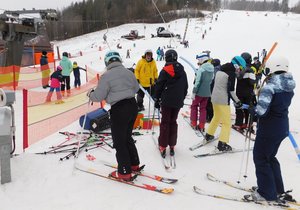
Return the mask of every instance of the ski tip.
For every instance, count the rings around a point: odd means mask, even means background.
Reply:
[[[174,190],[173,188],[163,188],[165,189],[161,189],[160,192],[166,194],[170,194],[175,191]]]

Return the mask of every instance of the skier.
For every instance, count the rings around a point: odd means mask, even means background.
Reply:
[[[73,62],[73,66],[74,82],[74,87],[77,88],[77,87],[80,88],[81,84],[80,74],[80,70],[82,70],[86,71],[87,70],[83,68],[78,66],[77,62],[75,61]]]
[[[246,62],[246,69],[245,69],[237,80],[236,92],[237,96],[242,103],[245,104],[249,105],[253,105],[253,101],[257,101],[255,99],[254,86],[256,82],[255,71],[257,70],[251,65],[252,61],[252,56],[247,52],[245,52],[241,54],[241,58],[242,56]],[[237,130],[241,132],[248,127],[249,116],[248,109],[236,109],[236,116],[235,123],[232,127]],[[250,129],[252,128],[247,128]]]
[[[133,126],[137,115],[137,105],[135,97],[136,92],[139,90],[139,85],[133,73],[124,67],[121,63],[121,59],[120,54],[116,51],[110,51],[106,53],[104,60],[107,70],[101,77],[95,90],[90,90],[88,94],[91,101],[98,102],[104,100],[111,105],[110,115],[112,136],[114,148],[116,149],[116,157],[118,164],[118,170],[109,175],[117,179],[121,179],[125,181],[130,181],[132,177],[131,173],[133,170],[138,171],[140,162],[137,150],[132,135]]]
[[[160,127],[160,134],[158,139],[159,147],[162,157],[166,157],[166,150],[167,146],[170,146],[170,155],[174,156],[175,153],[174,148],[177,142],[177,128],[178,126],[176,122],[180,108],[183,107],[185,97],[187,94],[188,85],[187,76],[183,66],[177,61],[178,56],[176,50],[168,50],[165,54],[165,58],[166,64],[160,72],[158,79],[156,83],[155,92],[155,108],[160,109],[161,106],[161,113],[162,117]]]
[[[205,130],[206,114],[206,107],[208,99],[211,95],[211,91],[210,87],[212,80],[214,76],[214,67],[209,61],[209,57],[207,53],[200,53],[202,54],[195,56],[198,61],[199,68],[197,72],[195,83],[194,85],[192,99],[193,99],[191,107],[191,116],[190,114],[191,126],[195,129],[199,129],[203,134]],[[197,122],[199,116],[199,123],[197,127]]]
[[[56,71],[51,74],[51,80],[50,89],[47,95],[46,102],[51,102],[51,98],[55,88],[57,99],[56,104],[61,104],[65,102],[62,100],[61,89],[60,91],[61,82],[63,81],[63,77],[61,73],[62,71],[62,67],[58,65]]]
[[[292,196],[285,193],[281,172],[280,165],[276,157],[277,152],[282,141],[288,136],[289,130],[289,126],[288,109],[291,103],[294,94],[295,82],[292,75],[288,73],[289,63],[285,57],[279,56],[271,56],[269,60],[267,61],[265,71],[266,75],[266,85],[261,88],[256,108],[248,110],[253,114],[255,114],[259,118],[258,123],[258,127],[253,152],[253,158],[256,170],[256,173],[258,189],[252,194],[252,198],[256,201],[268,200],[269,201],[278,201],[278,196],[290,201],[293,201]]]
[[[246,63],[244,59],[240,56],[236,56],[228,63],[222,65],[220,70],[216,74],[214,86],[212,94],[211,99],[213,106],[214,115],[210,124],[207,130],[205,137],[206,141],[210,141],[214,139],[214,134],[219,124],[222,123],[222,127],[217,148],[220,151],[230,151],[232,150],[231,146],[227,144],[229,141],[231,126],[230,102],[230,98],[232,99],[236,108],[242,108],[242,104],[235,94],[235,80],[239,75],[246,67]]]
[[[158,77],[158,75],[156,63],[154,59],[153,60],[153,55],[152,50],[149,49],[145,51],[145,52],[141,59],[139,60],[137,64],[134,72],[137,80],[144,89],[152,96],[153,96],[154,92],[154,85]],[[145,94],[140,88],[137,95],[138,111],[142,111],[145,110],[143,103],[143,99],[145,95]]]
[[[48,60],[47,53],[46,51],[42,51],[42,55],[40,59],[41,70],[42,74],[42,85],[45,90],[47,87],[51,87],[49,86],[50,72],[50,68],[48,64]]]
[[[70,96],[71,93],[70,88],[70,76],[71,72],[73,69],[72,63],[69,59],[68,57],[68,53],[67,52],[63,52],[63,56],[61,61],[60,62],[60,66],[62,67],[62,71],[63,79],[64,83],[61,84],[61,89],[63,97],[65,94],[65,86],[67,90],[67,96]]]
[[[211,91],[212,92],[214,84],[214,81],[217,71],[219,71],[221,67],[221,62],[220,60],[216,58],[217,59],[212,59],[211,63],[214,67],[214,77],[211,83],[210,89]],[[206,108],[206,114],[207,112],[206,117],[207,115],[206,119],[206,122],[210,123],[213,117],[213,109],[211,101],[211,97],[209,97],[208,100]]]

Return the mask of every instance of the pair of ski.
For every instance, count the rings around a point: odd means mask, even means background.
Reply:
[[[205,137],[205,134],[199,130],[192,127],[191,124],[189,114],[187,111],[183,113],[181,113],[183,118],[188,124],[188,126],[189,124],[194,131],[195,133],[198,137]]]
[[[262,201],[254,201],[251,197],[251,195],[246,195],[243,197],[238,197],[230,195],[224,195],[213,193],[207,192],[200,188],[196,186],[193,186],[194,192],[201,195],[220,199],[227,200],[242,202],[247,203],[252,203],[257,204],[263,206],[272,206],[283,209],[290,210],[295,210],[298,208],[294,208],[289,205],[289,204],[299,206],[300,204],[295,202],[290,202],[286,204],[282,203]],[[211,181],[218,183],[224,184],[230,187],[247,192],[253,192],[253,188],[246,188],[228,181],[217,178],[212,175],[208,173],[207,174],[207,178]]]
[[[158,181],[163,183],[172,184],[177,182],[179,180],[175,179],[169,178],[144,172],[143,171],[133,172],[134,174],[133,179],[130,181],[123,181],[125,180],[115,178],[93,167],[87,167],[76,163],[74,167],[80,171],[98,176],[104,178],[122,183],[130,185],[135,187],[140,188],[151,191],[158,192],[164,194],[171,194],[174,190],[174,188],[168,187],[162,187],[160,186],[147,184],[142,182],[138,181],[137,176],[141,176]],[[116,169],[116,166],[112,164],[106,163],[102,163],[106,166]]]

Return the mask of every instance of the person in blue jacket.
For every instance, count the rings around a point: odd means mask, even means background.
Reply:
[[[281,56],[271,56],[266,65],[265,72],[267,76],[266,79],[266,85],[263,86],[259,94],[256,108],[255,108],[249,112],[258,116],[258,127],[253,152],[253,157],[256,171],[257,183],[258,187],[255,192],[252,193],[252,198],[256,201],[278,201],[278,195],[284,195],[285,200],[292,200],[291,195],[285,193],[281,172],[280,165],[276,157],[281,142],[288,136],[289,130],[289,125],[288,110],[294,95],[295,82],[292,75],[288,73],[289,63],[287,59]]]

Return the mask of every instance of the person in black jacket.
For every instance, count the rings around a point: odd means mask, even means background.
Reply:
[[[80,88],[81,84],[80,74],[80,70],[82,70],[86,71],[87,70],[79,66],[78,65],[76,61],[73,62],[73,66],[74,82],[74,87],[76,88]]]
[[[252,105],[255,98],[254,90],[254,86],[256,82],[255,70],[253,66],[251,65],[252,61],[252,57],[249,53],[245,52],[241,54],[241,58],[242,56],[246,62],[246,67],[245,71],[243,71],[239,79],[238,77],[237,79],[236,94],[239,99],[243,104]],[[239,131],[242,131],[243,129],[247,129],[248,125],[249,117],[249,113],[247,109],[236,109],[236,116],[235,123],[233,126],[233,128]]]
[[[178,56],[176,50],[168,50],[165,54],[165,59],[166,63],[159,75],[158,79],[156,83],[155,92],[155,107],[159,109],[161,106],[161,111],[162,117],[160,127],[160,133],[158,141],[160,150],[162,157],[166,157],[166,150],[167,146],[170,146],[170,155],[175,155],[174,148],[177,142],[177,128],[178,126],[176,122],[180,108],[184,106],[184,100],[187,94],[188,86],[187,76],[183,66],[176,60]]]

